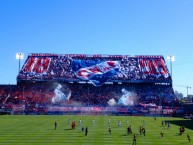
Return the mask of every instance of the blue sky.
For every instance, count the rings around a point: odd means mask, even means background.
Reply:
[[[47,53],[70,54],[99,54],[144,55],[163,55],[165,58],[169,55],[175,55],[175,60],[172,65],[173,75],[174,90],[181,92],[186,96],[187,88],[179,86],[188,86],[193,87],[193,36],[193,0],[0,0],[0,51],[1,55],[0,60],[0,84],[16,84],[16,77],[18,73],[18,62],[15,58],[16,52],[21,52],[25,54],[25,59],[21,61],[22,66],[29,53]],[[189,90],[189,94],[193,94],[193,88]],[[166,59],[169,68],[169,63]]]

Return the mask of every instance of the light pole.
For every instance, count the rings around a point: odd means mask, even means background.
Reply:
[[[24,53],[16,53],[16,59],[20,60],[19,61],[19,72],[20,70],[20,63],[21,59],[24,59]]]
[[[188,89],[190,89],[192,88],[188,86],[186,87],[187,89],[187,98],[188,96]]]
[[[170,61],[170,68],[171,80],[172,78],[172,63],[175,59],[176,58],[172,55],[168,55],[170,56],[167,56],[167,60]]]

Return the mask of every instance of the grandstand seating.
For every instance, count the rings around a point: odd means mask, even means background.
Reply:
[[[163,56],[133,56],[135,57],[127,56],[102,56],[98,57],[83,55],[53,55],[30,54],[25,64],[19,74],[17,78],[18,81],[27,80],[34,80],[38,81],[51,80],[56,80],[79,81],[86,80],[88,76],[83,75],[89,75],[89,77],[102,77],[109,81],[115,81],[138,82],[167,82],[171,83],[171,78],[165,63]],[[112,76],[107,78],[106,78],[105,74]],[[89,81],[93,79],[88,78]],[[115,64],[109,64],[111,63],[117,63]]]
[[[148,104],[152,103],[158,106],[181,106],[175,95],[172,86],[172,81],[166,65],[163,56],[144,56],[98,55],[68,55],[46,54],[30,54],[17,77],[18,85],[0,85],[0,106],[12,109],[13,111],[14,104],[18,108],[22,108],[24,104],[26,112],[32,112],[41,108],[45,111],[50,106],[63,106],[67,107],[82,106],[93,106],[98,107],[117,106],[121,107],[136,106],[140,104]],[[132,104],[120,102],[120,98],[128,97],[125,93],[128,93]],[[109,100],[114,101],[114,104],[109,104]],[[57,92],[61,95],[57,99]],[[54,95],[56,100],[53,101]]]

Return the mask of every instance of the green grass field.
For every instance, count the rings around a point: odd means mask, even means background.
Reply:
[[[187,134],[190,134],[191,138],[193,138],[193,120],[188,120],[177,118],[169,118],[157,117],[157,120],[155,122],[153,117],[146,117],[124,116],[61,116],[57,115],[47,116],[40,115],[36,116],[8,115],[2,115],[0,118],[0,145],[103,145],[101,144],[108,145],[132,145],[133,141],[133,135],[127,135],[127,130],[126,119],[130,123],[128,124],[132,126],[133,132],[137,134],[137,145],[173,145],[192,144],[193,141],[189,143],[187,138]],[[88,128],[88,134],[86,137],[84,132],[81,131],[78,125],[79,119],[83,120],[82,121],[82,125]],[[145,125],[146,129],[146,136],[139,134],[139,125]],[[72,121],[76,121],[77,125],[76,129],[72,130],[71,125],[68,125],[68,118]],[[162,120],[168,120],[171,124],[171,128],[167,128],[167,126],[162,126],[161,124]],[[179,125],[184,125],[186,129],[185,133],[179,136]],[[112,134],[109,134],[108,129],[108,117],[111,121]],[[118,127],[118,123],[119,119],[122,123],[122,127]],[[54,122],[56,121],[58,126],[56,130],[54,128]],[[160,135],[161,131],[163,131],[164,135],[162,139]],[[95,121],[95,125],[93,126],[92,122],[93,118]]]

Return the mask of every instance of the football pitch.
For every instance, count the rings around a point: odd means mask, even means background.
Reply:
[[[156,117],[156,121],[154,117],[128,116],[100,116],[66,115],[2,115],[0,117],[0,145],[127,145],[133,145],[133,136],[134,132],[137,135],[136,142],[137,145],[173,145],[192,144],[192,140],[189,144],[187,137],[188,133],[193,139],[193,120],[181,119],[182,118],[160,117]],[[145,126],[146,133],[140,135],[139,130],[139,126]],[[133,134],[128,136],[127,132],[127,127],[131,125]],[[180,126],[185,126],[185,132],[180,136],[179,131]],[[81,130],[82,126],[84,127],[88,127],[88,134],[89,135],[85,136],[85,131]],[[71,124],[72,120],[76,122],[76,129],[71,129]],[[167,124],[162,125],[162,120],[166,120],[166,122],[170,122],[170,128],[168,128]],[[118,121],[122,122],[120,126],[118,126]],[[111,128],[111,135],[109,132],[109,125]],[[55,130],[55,122],[57,122],[57,126]],[[159,134],[163,131],[163,137]],[[79,121],[79,120],[81,120],[81,125]]]

